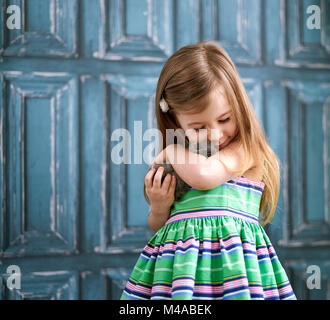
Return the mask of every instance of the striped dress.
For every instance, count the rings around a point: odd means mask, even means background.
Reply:
[[[165,225],[154,234],[142,251],[129,277],[121,296],[120,300],[184,300],[259,299],[263,300],[274,299],[296,299],[286,273],[280,262],[272,245],[262,226],[258,222],[260,202],[265,182],[254,182],[242,176],[236,180],[230,180],[215,188],[208,190],[201,190],[191,189],[178,201],[174,202],[171,208],[170,216]]]

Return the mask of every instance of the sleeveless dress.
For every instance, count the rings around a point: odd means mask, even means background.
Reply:
[[[296,299],[286,273],[280,262],[272,245],[262,226],[258,222],[261,198],[265,183],[252,181],[242,176],[209,190],[197,190],[192,188],[172,205],[169,218],[163,227],[156,232],[144,248],[137,261],[129,277],[121,296],[119,300],[211,300],[234,299],[246,300],[255,299],[263,300],[274,299]]]

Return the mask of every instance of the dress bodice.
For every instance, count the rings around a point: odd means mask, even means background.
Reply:
[[[241,176],[239,179],[226,181],[227,182],[212,189],[204,190],[191,189],[181,197],[179,201],[175,201],[171,207],[170,216],[166,224],[186,218],[214,216],[230,216],[243,219],[253,223],[258,223],[261,198],[265,183],[253,181]]]

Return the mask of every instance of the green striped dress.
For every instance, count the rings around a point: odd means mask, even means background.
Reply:
[[[265,183],[252,181],[243,176],[235,181],[231,180],[211,190],[201,190],[191,189],[178,201],[174,202],[171,208],[170,216],[165,225],[154,234],[142,251],[129,277],[121,296],[120,300],[179,300],[264,299],[296,299],[286,273],[280,262],[272,245],[262,226],[258,222],[260,202]]]

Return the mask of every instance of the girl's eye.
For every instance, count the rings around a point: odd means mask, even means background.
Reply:
[[[223,120],[219,120],[219,122],[224,123],[230,120],[230,116],[229,118],[227,118]],[[193,130],[198,131],[203,129],[203,127],[199,128],[193,128]]]

